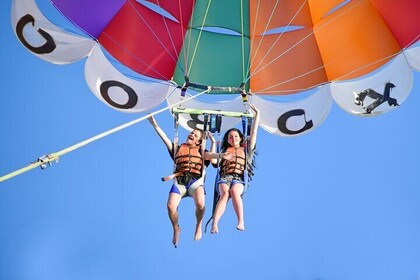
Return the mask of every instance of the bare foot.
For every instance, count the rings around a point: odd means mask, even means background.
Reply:
[[[194,240],[198,241],[199,240],[202,238],[202,234],[201,223],[200,225],[196,225],[196,229],[195,233]]]
[[[176,248],[177,248],[179,240],[179,237],[181,230],[178,224],[177,228],[174,228],[173,237],[172,242],[175,247]]]
[[[211,234],[217,234],[218,232],[218,226],[213,224],[212,227],[211,232],[210,230]]]
[[[238,229],[236,230],[243,231],[245,230],[244,224],[238,224],[236,228]]]

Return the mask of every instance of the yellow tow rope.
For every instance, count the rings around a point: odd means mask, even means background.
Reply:
[[[0,177],[0,182],[2,182],[9,179],[26,172],[38,167],[45,168],[48,166],[52,165],[53,162],[57,162],[60,156],[64,155],[84,146],[99,139],[121,130],[128,127],[140,122],[146,119],[151,116],[158,114],[166,110],[176,106],[182,103],[197,97],[203,94],[209,92],[206,90],[195,95],[191,96],[171,105],[139,118],[121,125],[90,138],[57,152],[51,153],[40,157],[34,162],[22,168],[10,173]]]

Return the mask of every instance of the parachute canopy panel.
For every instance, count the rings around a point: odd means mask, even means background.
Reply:
[[[397,108],[408,96],[412,87],[412,69],[420,69],[420,49],[419,45],[420,25],[420,0],[309,0],[253,1],[231,0],[227,1],[203,0],[105,0],[91,1],[69,0],[50,0],[63,15],[88,36],[82,37],[62,30],[49,21],[38,8],[34,0],[13,0],[11,20],[16,36],[25,48],[46,61],[62,64],[73,62],[86,56],[85,76],[90,88],[99,99],[111,107],[124,112],[142,112],[158,105],[165,99],[171,104],[176,104],[177,93],[191,96],[201,89],[203,93],[237,93],[251,92],[256,95],[248,100],[261,108],[261,126],[273,133],[285,136],[295,136],[312,130],[325,120],[333,98],[344,111],[361,116],[373,116]],[[240,97],[229,102],[230,97],[206,96],[206,100],[188,104],[198,108],[229,111],[240,111],[244,108]],[[191,124],[195,117],[186,116],[185,125]],[[130,77],[121,73],[121,69],[130,73]],[[108,60],[111,54],[118,62]],[[236,120],[224,124],[235,125]],[[213,98],[219,100],[215,103],[210,102]],[[307,92],[316,92],[308,97]]]
[[[377,10],[402,48],[405,48],[415,43],[419,39],[420,13],[420,1],[416,0],[406,0],[402,1],[390,0],[370,0]]]
[[[253,63],[251,63],[251,91],[266,95],[272,95],[289,94],[327,82],[327,78],[323,64],[313,32],[311,27],[286,33],[252,37],[251,51],[251,55]]]
[[[178,64],[182,64],[187,62],[185,74],[180,68],[175,69],[174,80],[179,84],[183,84],[186,72],[190,80],[198,84],[214,86],[229,86],[233,85],[239,87],[244,80],[246,73],[246,65],[248,65],[249,55],[249,39],[230,35],[192,29],[187,32],[186,40],[190,40],[196,48],[188,50],[188,45],[184,44]],[[243,46],[244,52],[241,51]]]
[[[50,1],[67,17],[81,29],[92,37],[97,38],[101,34],[103,30],[109,23],[127,0],[102,0],[99,6],[97,1],[84,1],[52,0]]]
[[[374,70],[383,65],[401,51],[400,47],[385,23],[372,4],[368,1],[352,1],[344,7],[330,14],[321,20],[314,28],[315,37],[318,43],[324,65],[329,81],[352,79],[366,74]]]
[[[196,0],[195,2],[193,16],[190,26],[192,28],[199,29],[208,27],[213,28],[219,28],[225,32],[233,32],[237,34],[249,37],[249,7],[248,1],[236,1],[238,0],[220,1]]]
[[[250,1],[250,19],[252,36],[258,35],[262,35],[268,31],[283,27],[292,26],[311,27],[312,25],[311,13],[307,1],[302,1],[285,0],[281,1]]]

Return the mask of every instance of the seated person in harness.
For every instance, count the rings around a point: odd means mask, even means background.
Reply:
[[[174,174],[163,179],[164,181],[174,179],[169,195],[167,203],[168,214],[173,228],[173,237],[172,242],[176,248],[179,242],[180,228],[178,224],[178,208],[181,198],[189,196],[193,197],[195,205],[196,226],[195,231],[194,240],[200,240],[202,236],[202,221],[205,210],[205,200],[204,179],[205,167],[202,165],[208,165],[210,159],[216,162],[218,158],[232,159],[232,156],[224,153],[214,153],[215,149],[215,141],[214,137],[210,135],[212,143],[211,148],[211,152],[205,151],[201,154],[201,144],[205,136],[204,130],[194,129],[188,136],[186,142],[175,148],[174,145],[159,126],[153,116],[149,116],[149,121],[166,146],[170,154],[174,161],[176,166]],[[174,147],[176,151],[174,156]]]
[[[215,234],[219,232],[218,225],[219,221],[225,210],[229,199],[232,198],[232,204],[238,220],[236,228],[241,231],[245,230],[244,220],[242,195],[246,192],[244,185],[244,173],[248,171],[252,166],[253,155],[255,151],[258,125],[259,125],[260,112],[254,105],[250,104],[249,105],[255,113],[254,120],[250,133],[249,145],[247,157],[244,145],[244,136],[241,131],[235,128],[230,129],[224,134],[221,151],[226,152],[233,155],[233,159],[225,159],[221,160],[220,165],[218,188],[219,199],[214,212],[211,233]]]

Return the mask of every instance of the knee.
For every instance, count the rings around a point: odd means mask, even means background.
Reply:
[[[239,188],[232,188],[229,193],[230,193],[231,197],[238,198],[240,198],[241,194],[242,196],[243,189]]]
[[[196,209],[202,211],[204,211],[205,207],[205,206],[204,202],[200,202],[196,204]]]
[[[175,213],[177,210],[177,206],[173,203],[168,202],[167,205],[167,209],[169,213]]]
[[[229,192],[230,191],[228,191],[222,190],[224,191],[220,191],[220,199],[228,199],[230,195]]]

